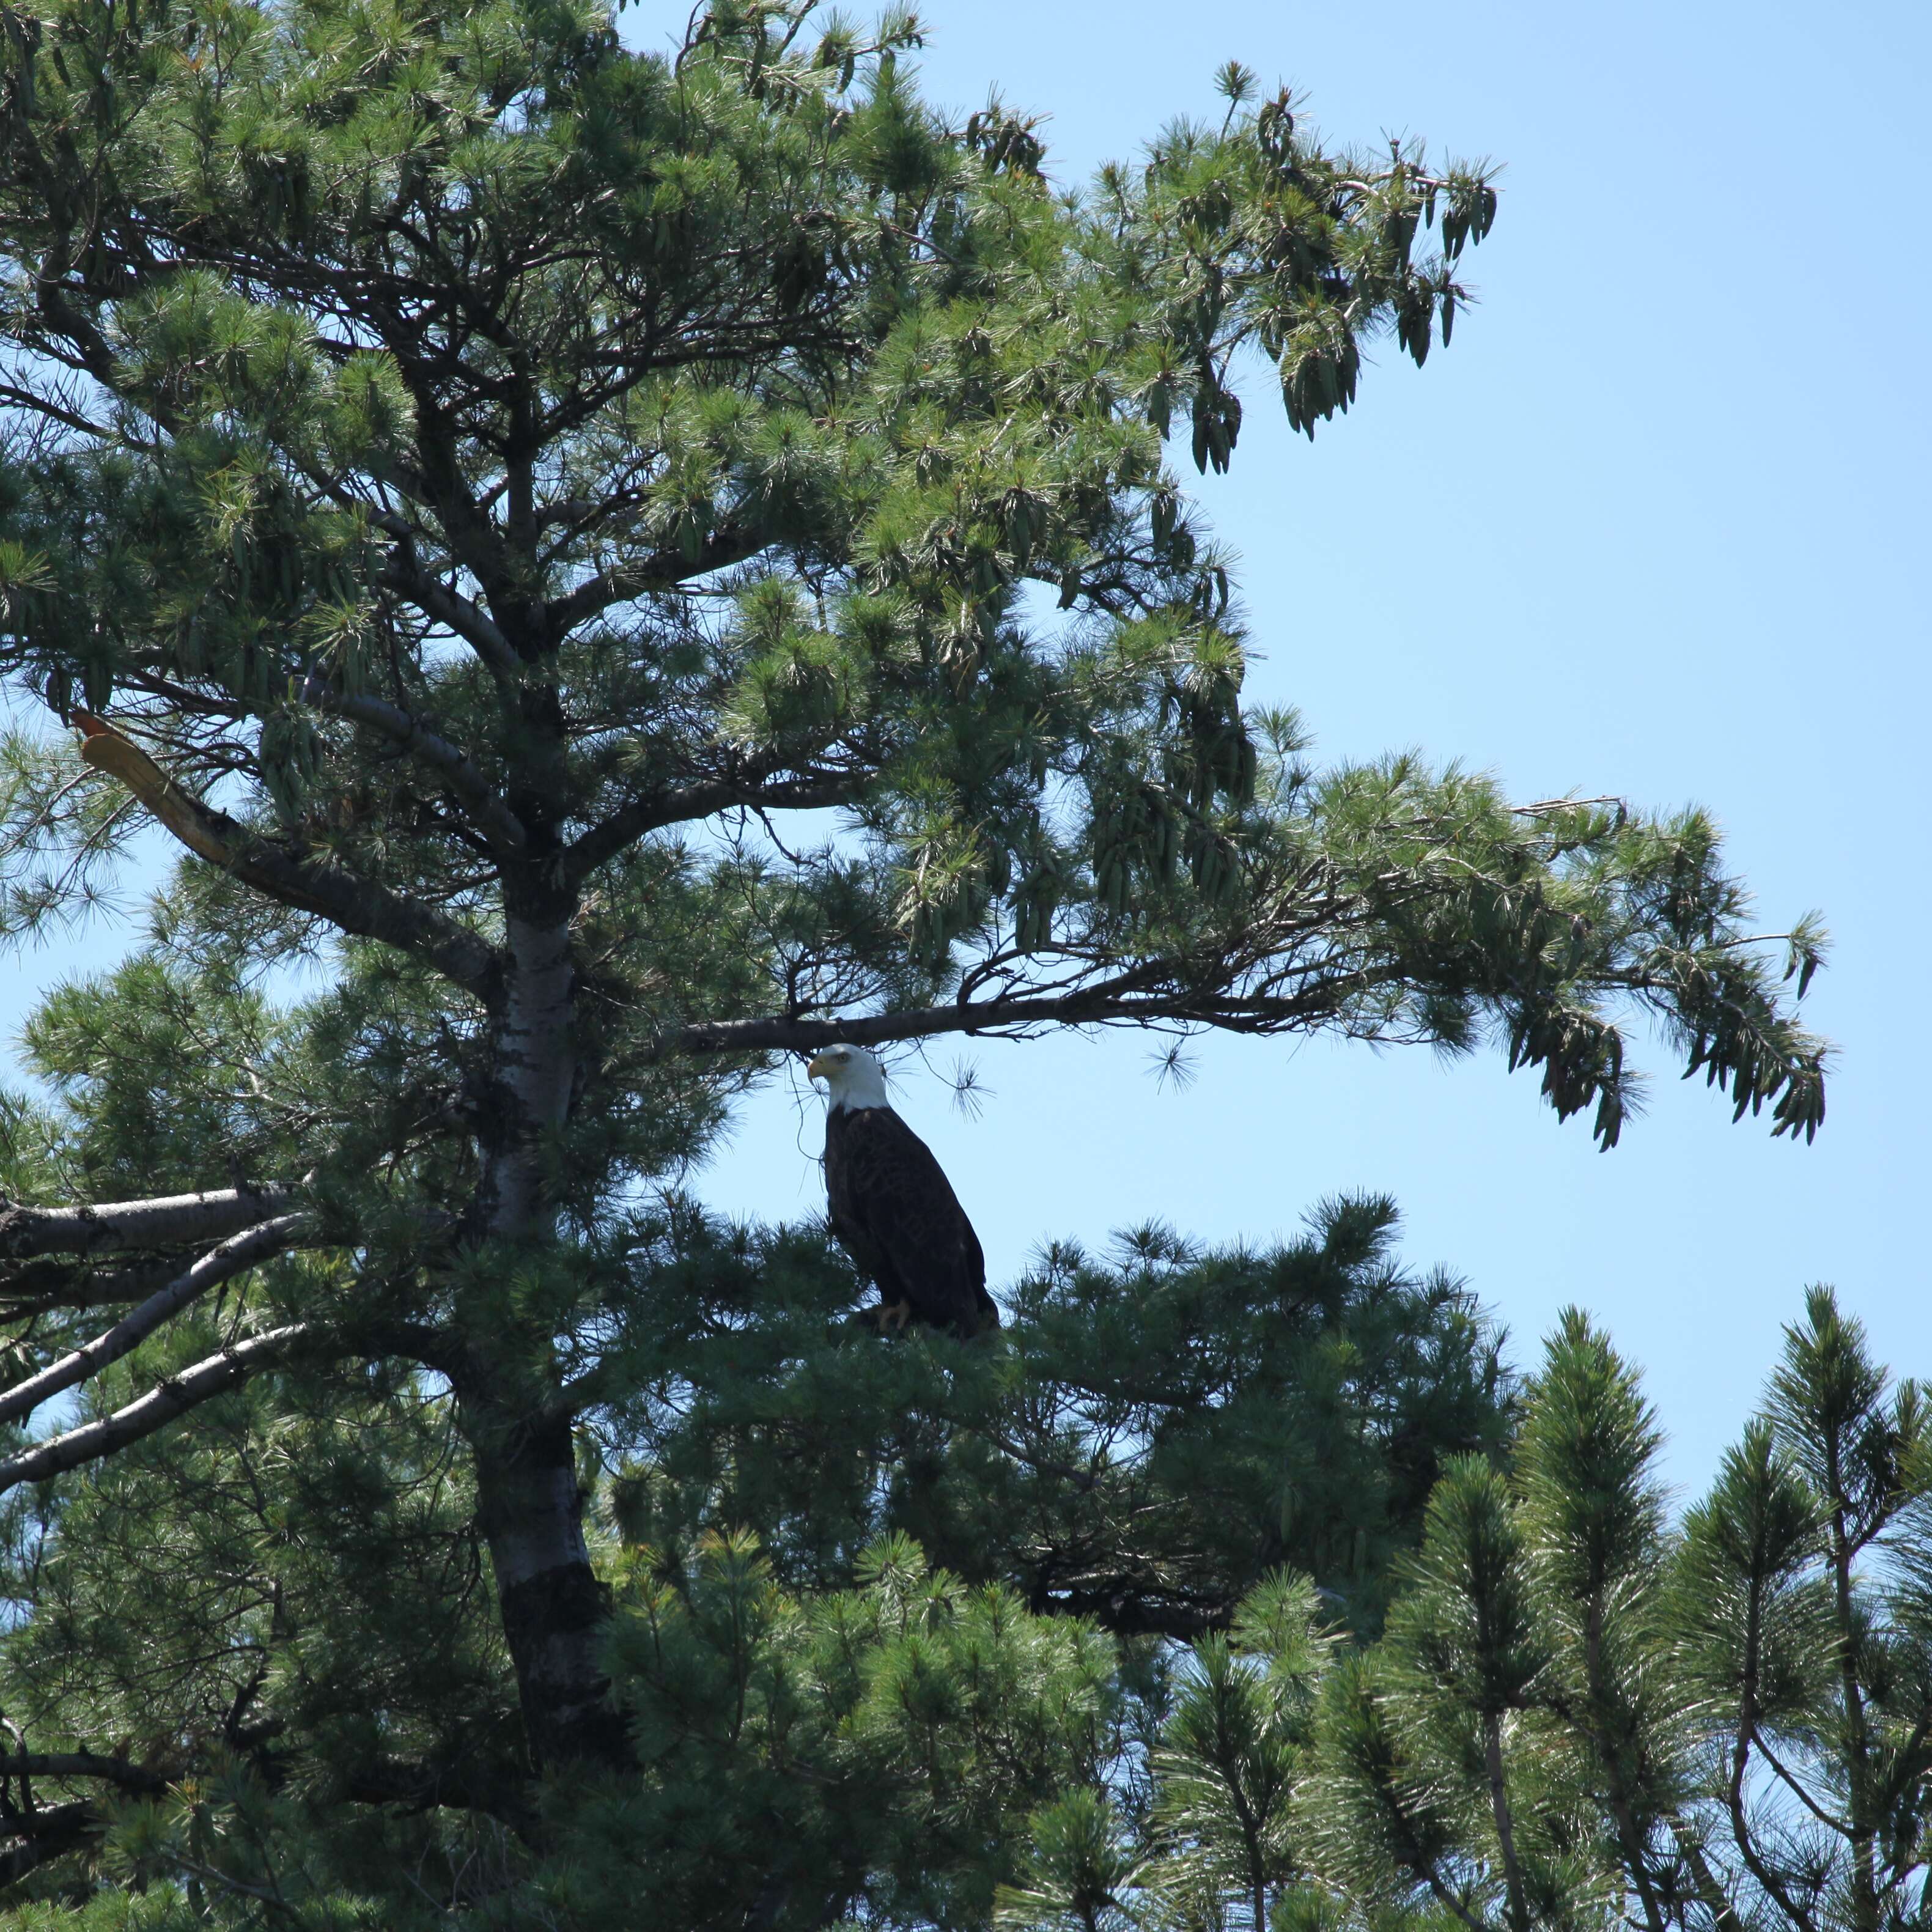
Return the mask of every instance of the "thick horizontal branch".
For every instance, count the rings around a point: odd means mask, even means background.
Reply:
[[[218,1246],[97,1337],[0,1396],[0,1424],[22,1420],[55,1395],[88,1378],[132,1351],[160,1325],[214,1287],[290,1246],[312,1223],[308,1215],[288,1215],[248,1230]]]
[[[10,1849],[0,1853],[0,1888],[16,1883],[40,1866],[80,1847],[102,1829],[101,1816],[93,1805],[79,1801],[0,1820],[0,1838],[16,1840]]]
[[[38,1481],[106,1456],[154,1432],[188,1411],[236,1386],[268,1364],[276,1353],[312,1332],[308,1324],[298,1322],[269,1330],[218,1351],[175,1376],[166,1378],[146,1394],[107,1417],[42,1442],[0,1462],[0,1494],[26,1482]]]
[[[258,1188],[231,1189],[119,1202],[44,1208],[20,1205],[0,1206],[0,1260],[52,1254],[87,1256],[105,1251],[178,1247],[224,1240],[297,1207],[301,1196],[296,1186],[278,1184]]]
[[[338,694],[325,690],[314,699],[319,708],[378,732],[440,776],[450,792],[466,810],[471,822],[492,845],[510,853],[521,853],[529,844],[526,828],[461,748],[428,729],[410,714],[374,697]]]
[[[1333,988],[1283,997],[1220,997],[1198,992],[1124,992],[1112,985],[1054,994],[1022,995],[879,1014],[830,1018],[776,1016],[764,1018],[696,1023],[665,1034],[655,1044],[652,1058],[779,1052],[811,1052],[838,1042],[868,1046],[957,1034],[993,1034],[1054,1025],[1184,1024],[1252,1034],[1289,1032],[1316,1026],[1334,1010]]]
[[[63,1780],[83,1778],[100,1780],[131,1792],[155,1796],[166,1790],[169,1780],[162,1772],[124,1759],[87,1752],[14,1754],[0,1760],[0,1774]]]
[[[101,1266],[86,1260],[56,1256],[41,1256],[0,1265],[0,1324],[18,1322],[56,1311],[75,1311],[140,1302],[166,1285],[177,1272],[178,1263],[152,1261],[128,1266]]]
[[[349,1770],[345,1778],[346,1795],[354,1802],[379,1805],[400,1805],[416,1814],[440,1807],[476,1812],[494,1816],[522,1832],[532,1826],[528,1780],[514,1765],[476,1761],[457,1765],[419,1764],[397,1760],[379,1760]]]

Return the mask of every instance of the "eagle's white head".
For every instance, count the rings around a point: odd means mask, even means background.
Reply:
[[[838,1043],[824,1049],[809,1062],[807,1070],[809,1078],[826,1082],[829,1112],[842,1108],[861,1109],[889,1107],[883,1070],[878,1060],[868,1051],[851,1044]]]

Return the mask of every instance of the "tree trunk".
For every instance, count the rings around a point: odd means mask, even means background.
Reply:
[[[504,1010],[494,1031],[498,1114],[487,1155],[482,1204],[487,1232],[511,1240],[547,1237],[554,1231],[554,1214],[545,1198],[544,1138],[565,1126],[578,1064],[572,1039],[576,986],[571,956],[568,904],[550,909],[554,916],[542,921],[526,920],[512,910],[506,922],[512,961]]]
[[[480,1520],[492,1556],[501,1617],[532,1752],[543,1769],[578,1763],[618,1769],[632,1762],[627,1735],[600,1660],[608,1595],[589,1562],[569,1416],[524,1394],[529,1364],[515,1363],[507,1376],[490,1358],[504,1346],[546,1349],[544,1336],[472,1334],[466,1345],[480,1373],[458,1391],[476,1465]],[[551,904],[535,919],[512,908],[506,924],[512,964],[495,1044],[499,1114],[488,1145],[479,1202],[485,1234],[506,1244],[545,1243],[554,1237],[547,1141],[566,1124],[577,1062],[572,1039],[575,980],[569,952],[568,905]]]
[[[569,1423],[564,1417],[517,1417],[466,1405],[465,1426],[476,1456],[481,1521],[493,1560],[502,1624],[515,1672],[527,1736],[540,1769],[578,1762],[619,1770],[634,1762],[622,1716],[613,1704],[600,1656],[608,1609],[608,1591],[593,1572],[583,1531],[582,1509]]]

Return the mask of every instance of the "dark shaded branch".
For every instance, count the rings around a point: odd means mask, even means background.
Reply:
[[[536,1823],[528,1778],[518,1766],[508,1763],[420,1764],[386,1759],[358,1766],[347,1774],[345,1794],[355,1803],[401,1806],[412,1812],[446,1808],[476,1812],[496,1818],[518,1832],[528,1832]]]
[[[607,610],[656,591],[664,591],[749,560],[765,547],[767,539],[760,532],[728,526],[710,536],[693,556],[681,548],[661,550],[601,572],[544,606],[547,633],[554,640],[560,640],[582,624]]]
[[[290,908],[315,914],[346,932],[376,939],[420,959],[488,1005],[496,998],[499,962],[488,943],[440,911],[315,856],[294,856],[255,838],[224,814],[209,813],[239,841],[226,869],[243,882]]]
[[[219,1350],[107,1417],[56,1436],[0,1462],[0,1494],[24,1482],[38,1481],[111,1454],[155,1432],[188,1411],[241,1383],[268,1364],[278,1351],[312,1333],[309,1324],[287,1324]]]
[[[776,1016],[761,1018],[696,1023],[665,1034],[655,1045],[652,1059],[748,1052],[812,1052],[839,1041],[866,1046],[959,1033],[990,1033],[1048,1025],[1142,1024],[1166,1022],[1214,1026],[1238,1032],[1264,1034],[1304,1028],[1318,1021],[1335,1004],[1331,988],[1280,997],[1220,995],[1209,991],[1178,989],[1150,993],[1124,991],[1114,982],[1054,994],[1020,995],[893,1012],[830,1018]]]
[[[470,645],[485,664],[500,677],[513,679],[520,674],[520,662],[507,637],[494,619],[472,601],[444,585],[406,552],[400,549],[390,554],[380,580],[384,586],[416,604],[427,616]]]
[[[212,1288],[289,1247],[312,1223],[306,1214],[294,1214],[263,1224],[223,1243],[98,1336],[0,1396],[0,1424],[22,1419],[53,1396],[90,1378],[108,1365],[129,1353],[164,1322]]]
[[[1802,1783],[1790,1770],[1768,1747],[1761,1729],[1754,1730],[1753,1739],[1758,1753],[1778,1778],[1816,1821],[1837,1834],[1850,1840],[1855,1834],[1850,1821],[1840,1817],[1821,1806]]]
[[[520,670],[515,650],[494,619],[475,602],[443,583],[418,560],[416,550],[418,530],[408,518],[373,503],[322,470],[298,459],[296,466],[332,502],[364,517],[396,544],[386,556],[380,580],[383,586],[416,605],[428,617],[469,644],[481,660],[501,680],[514,680]],[[419,499],[424,495],[419,481],[403,485]],[[385,480],[404,483],[401,478],[390,474]]]
[[[6,1264],[0,1274],[0,1323],[14,1323],[58,1310],[80,1310],[141,1301],[167,1284],[178,1271],[178,1263],[164,1262],[121,1267],[103,1267],[60,1257],[41,1256]]]
[[[1004,1432],[988,1425],[965,1425],[1006,1454],[1035,1472],[1062,1480],[1083,1493],[1096,1489],[1106,1470],[1106,1465],[1097,1460],[1083,1468],[1030,1451]]]
[[[116,778],[183,846],[280,903],[322,917],[343,931],[377,939],[423,961],[488,1004],[497,991],[499,962],[488,943],[436,909],[357,875],[314,851],[282,848],[185,790],[140,747],[92,714],[76,710],[74,716],[86,735],[81,755],[87,763]]]
[[[21,388],[9,383],[0,382],[0,406],[21,410],[106,442],[113,435],[112,430],[57,401],[37,392]]]
[[[1143,1586],[1127,1583],[1119,1588],[1057,1588],[1042,1591],[1033,1596],[1028,1606],[1033,1614],[1066,1616],[1095,1623],[1118,1636],[1157,1636],[1191,1643],[1210,1633],[1227,1629],[1232,1621],[1232,1604],[1196,1604],[1174,1594],[1149,1591]]]
[[[566,850],[562,860],[568,879],[578,883],[651,831],[670,825],[691,823],[734,809],[760,811],[820,808],[851,802],[859,796],[863,781],[851,773],[823,773],[784,779],[774,779],[754,771],[653,792],[627,804],[583,833]]]
[[[120,1202],[44,1208],[13,1204],[0,1208],[0,1258],[11,1259],[52,1254],[88,1255],[106,1250],[171,1247],[221,1240],[256,1227],[266,1217],[286,1213],[299,1204],[299,1190],[292,1184],[275,1184],[258,1188],[231,1189]]]
[[[11,1838],[18,1841],[0,1856],[0,1888],[14,1884],[46,1863],[77,1849],[100,1831],[103,1822],[94,1805],[77,1802],[0,1821],[0,1838]]]
[[[440,776],[449,791],[467,810],[472,823],[493,844],[513,854],[523,852],[529,842],[525,826],[462,748],[430,730],[408,713],[375,697],[343,694],[325,690],[311,698],[319,708],[376,731]]]
[[[84,1751],[69,1753],[33,1753],[16,1754],[0,1760],[0,1768],[14,1774],[24,1771],[28,1776],[55,1779],[88,1778],[105,1780],[128,1791],[150,1796],[165,1791],[170,1780],[160,1772],[124,1759]]]

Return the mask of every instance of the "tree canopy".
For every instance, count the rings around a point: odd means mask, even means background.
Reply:
[[[1091,1787],[1065,1792],[1034,1814],[1031,1848],[997,1914],[1007,1932],[1226,1924],[1232,1912],[1281,1928],[1404,1924],[1495,1932],[1558,1927],[1778,1932],[1923,1926],[1926,1922],[1924,1810],[1932,1787],[1932,1629],[1926,1592],[1932,1495],[1923,1392],[1874,1362],[1862,1327],[1820,1288],[1792,1326],[1763,1406],[1680,1525],[1669,1523],[1656,1463],[1661,1437],[1634,1370],[1580,1313],[1566,1314],[1527,1389],[1510,1456],[1459,1459],[1444,1474],[1381,1642],[1348,1654],[1304,1580],[1274,1577],[1244,1604],[1228,1636],[1202,1641],[1179,1660],[1137,1773],[1105,1796]]]
[[[996,100],[957,125],[920,96],[910,15],[859,29],[796,0],[714,0],[664,53],[626,48],[604,11],[568,0],[1,1],[0,672],[17,706],[0,765],[0,934],[20,939],[92,908],[138,836],[182,848],[125,963],[51,996],[28,1031],[38,1091],[8,1100],[0,1146],[0,1267],[22,1616],[21,1769],[148,1804],[133,1838],[104,1838],[107,1798],[1,1799],[14,1876],[112,1853],[238,1912],[336,1912],[326,1886],[231,1869],[206,1832],[274,1834],[323,1797],[353,1812],[337,1874],[435,1856],[451,1910],[520,1896],[521,1860],[560,1842],[556,1792],[614,1779],[610,1831],[638,1830],[640,1762],[680,1752],[696,1792],[718,1738],[637,1704],[628,1688],[752,1590],[814,1684],[826,1807],[902,1774],[926,1796],[808,1873],[768,1872],[752,1919],[982,1914],[1012,1820],[1111,1748],[1099,1659],[1220,1628],[1274,1563],[1305,1569],[1366,1632],[1443,1457],[1496,1448],[1508,1406],[1493,1342],[1462,1291],[1389,1261],[1386,1204],[1331,1203],[1306,1244],[1273,1255],[1197,1256],[1156,1230],[1113,1262],[1051,1250],[1000,1348],[866,1348],[839,1322],[858,1286],[812,1231],[722,1231],[676,1196],[746,1088],[811,1048],[1104,1025],[1497,1046],[1612,1146],[1638,1097],[1633,1024],[1780,1133],[1809,1138],[1822,1118],[1825,1049],[1795,1016],[1822,944],[1813,922],[1762,941],[1707,818],[1593,800],[1511,801],[1493,781],[1408,758],[1320,770],[1293,716],[1244,706],[1244,632],[1228,567],[1168,458],[1226,470],[1257,381],[1307,434],[1347,408],[1376,342],[1425,360],[1465,308],[1459,265],[1496,218],[1491,181],[1409,146],[1342,152],[1231,64],[1217,110],[1076,191],[1052,182],[1036,124]],[[920,1672],[926,1622],[988,1660],[990,1730],[943,1771],[879,1673]],[[228,1824],[158,1799],[184,1778],[226,1779]],[[908,1820],[944,1819],[954,1848],[914,1882]]]

